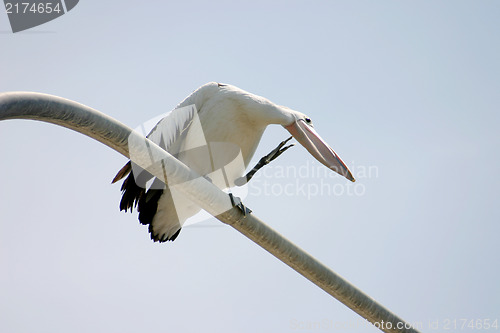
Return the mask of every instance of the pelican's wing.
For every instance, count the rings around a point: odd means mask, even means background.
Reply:
[[[152,141],[170,153],[175,156],[178,155],[187,133],[197,115],[196,105],[191,105],[189,106],[175,109],[167,114],[157,122],[153,129],[149,133],[147,137]],[[114,183],[122,179],[129,174],[132,168],[130,160],[117,174],[111,183]],[[145,133],[144,124],[136,129],[140,132]],[[134,172],[137,168],[141,167],[134,165]],[[148,178],[148,180],[152,178],[152,176]]]
[[[161,147],[169,152],[174,156],[178,154],[189,130],[193,124],[198,119],[196,105],[191,105],[175,109],[167,114],[165,117],[160,120],[147,136],[150,140],[161,146]]]
[[[161,242],[175,239],[179,233],[183,221],[179,218],[173,198],[170,189],[161,181],[131,161],[130,161],[116,174],[113,183],[128,175],[122,185],[122,198],[120,204],[120,209],[125,211],[132,210],[137,207],[141,224],[148,225],[152,240]],[[196,138],[188,134],[193,127],[200,126],[195,105],[190,105],[172,111],[159,121],[147,136],[152,141],[173,155],[178,156],[188,144],[192,145]],[[158,210],[162,214],[157,214]]]

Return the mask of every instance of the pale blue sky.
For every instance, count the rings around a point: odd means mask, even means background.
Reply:
[[[201,84],[214,80],[232,84],[309,115],[323,137],[353,169],[362,194],[348,195],[350,185],[344,178],[310,174],[296,179],[289,173],[282,177],[275,173],[291,166],[311,171],[319,166],[302,147],[293,147],[256,179],[246,202],[256,215],[407,321],[422,324],[422,332],[434,331],[428,323],[439,321],[441,332],[447,319],[500,319],[499,222],[498,202],[500,73],[499,1],[342,1],[166,2],[84,1],[58,19],[23,33],[11,34],[6,15],[0,12],[0,91],[38,91],[72,99],[104,112],[133,127],[172,108]],[[250,332],[377,332],[373,327],[341,328],[361,322],[360,317],[230,227],[185,228],[174,243],[154,244],[135,215],[119,212],[120,187],[109,183],[126,159],[98,143],[76,133],[52,125],[20,120],[0,123],[1,184],[0,195],[0,332]],[[260,158],[289,134],[276,125],[268,129],[254,159]],[[291,195],[275,195],[280,188],[299,189]],[[346,191],[339,195],[326,193],[328,188]],[[363,178],[362,171],[370,166],[375,171]],[[324,192],[312,195],[314,185]],[[307,196],[299,188],[309,186]]]

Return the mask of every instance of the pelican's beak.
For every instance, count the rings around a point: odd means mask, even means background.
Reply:
[[[312,126],[308,125],[303,119],[300,119],[288,126],[284,126],[300,144],[302,144],[317,160],[330,169],[345,177],[354,183],[355,180],[348,168],[342,160],[328,145],[319,135]]]

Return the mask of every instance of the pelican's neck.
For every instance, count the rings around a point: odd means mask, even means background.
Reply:
[[[212,82],[201,87],[180,104],[178,107],[195,103],[198,110],[207,105],[211,107],[218,105],[224,106],[230,109],[237,110],[240,115],[245,114],[244,121],[249,125],[251,124],[262,130],[270,124],[278,124],[283,126],[287,126],[293,123],[296,119],[296,112],[286,107],[280,106],[263,97],[253,94],[231,85],[219,84]]]
[[[278,124],[284,126],[288,126],[296,121],[293,110],[286,107],[277,105],[272,102],[267,108],[267,110],[264,110],[265,115],[262,118],[266,120],[267,124]]]
[[[278,124],[283,126],[287,126],[291,124],[295,121],[295,111],[283,106],[280,106],[260,96],[244,92],[244,94],[240,95],[243,105],[242,109],[247,115],[248,119],[252,119],[257,124],[259,124],[264,127],[271,124]]]

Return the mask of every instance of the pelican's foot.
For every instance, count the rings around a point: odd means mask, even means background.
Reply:
[[[294,137],[290,136],[289,138],[283,141],[273,150],[267,155],[262,158],[262,159],[258,162],[264,164],[261,166],[266,165],[279,156],[285,151],[291,147],[295,144],[291,144],[287,146],[284,145]]]
[[[260,159],[253,169],[246,174],[246,175],[235,180],[235,183],[237,186],[241,186],[250,181],[250,180],[256,172],[264,166],[268,164],[279,156],[288,149],[295,145],[293,144],[286,146],[284,145],[293,138],[292,136],[287,139],[283,141],[273,150],[268,154]]]
[[[235,196],[231,193],[229,193],[229,198],[230,196],[231,204],[234,206],[232,207],[236,207],[242,211],[244,216],[245,216],[251,213],[252,211],[252,210],[245,206],[242,202],[240,198]]]

